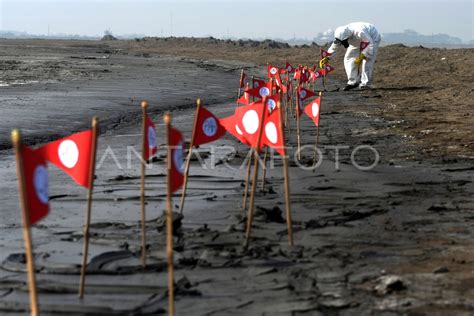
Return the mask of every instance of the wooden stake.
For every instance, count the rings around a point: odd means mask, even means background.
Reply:
[[[261,190],[264,191],[265,182],[266,174],[266,164],[268,153],[268,148],[269,147],[265,146],[265,150],[262,171],[262,177],[261,186]],[[273,95],[274,93],[274,89],[273,78],[271,78],[269,82],[270,84],[270,94]],[[268,109],[267,110],[266,102],[264,102],[264,114],[266,110],[267,111],[272,111]],[[268,62],[267,64],[267,69],[268,67]],[[280,100],[281,98],[281,93],[280,95]]]
[[[167,233],[166,239],[167,247],[167,254],[168,276],[168,314],[172,316],[174,315],[174,275],[173,252],[173,221],[172,198],[171,185],[172,155],[172,150],[169,141],[170,136],[171,114],[165,112],[164,121],[166,126],[167,136],[167,146],[168,150],[167,155],[167,203],[166,201],[167,209],[166,223]]]
[[[283,161],[284,182],[285,194],[286,217],[287,221],[288,239],[290,246],[293,246],[292,218],[291,209],[290,191],[289,182],[288,159],[286,151],[286,145],[284,142],[284,156],[282,157]],[[280,131],[281,129],[283,139],[285,139],[285,135],[283,127],[282,118],[282,112],[281,105],[278,101],[277,106],[280,113]]]
[[[196,109],[193,126],[191,141],[189,148],[185,166],[184,180],[182,193],[179,210],[181,214],[183,213],[184,203],[185,203],[185,199],[187,188],[188,177],[189,173],[190,163],[195,140],[195,136],[197,128],[198,119],[201,106],[201,99],[197,99],[196,104],[197,104]]]
[[[148,102],[142,100],[141,104],[142,112],[142,150],[141,173],[141,186],[140,190],[141,192],[140,196],[141,208],[141,238],[142,253],[141,255],[142,265],[145,269],[146,265],[146,221],[145,198],[145,169],[146,165],[147,155],[148,148],[146,148],[146,140],[147,136],[146,123],[146,117]]]
[[[300,108],[300,103],[301,101],[298,94],[297,96],[297,105],[296,114],[297,132],[297,156],[298,160],[301,160],[301,156],[300,152],[301,144],[300,125],[300,113],[301,109]]]
[[[244,73],[244,69],[242,69],[241,72],[239,84],[238,93],[237,99],[239,99],[241,95],[241,85],[243,78]]]
[[[266,166],[267,159],[268,153],[268,147],[265,147],[265,151],[264,155],[262,173],[261,190],[264,191],[265,184],[266,172],[267,167]]]
[[[252,156],[250,156],[248,160],[247,167],[247,172],[246,176],[244,193],[243,198],[242,207],[243,205],[243,210],[245,210],[247,205],[248,189],[250,177],[252,161]],[[249,152],[253,152],[251,148]]]
[[[317,128],[317,131],[315,145],[315,149],[313,163],[313,170],[311,171],[315,172],[315,169],[314,169],[317,163],[316,161],[318,145],[319,144],[320,126],[320,120],[319,120]],[[322,98],[322,93],[320,90],[319,95],[320,99],[319,110],[319,116],[321,117]]]
[[[326,91],[326,71],[323,71],[323,79],[322,77],[323,87],[324,91]],[[323,58],[322,47],[320,47],[320,59],[322,59]],[[325,67],[324,67],[320,69],[325,69]]]
[[[28,279],[28,287],[30,303],[31,316],[38,316],[39,314],[36,285],[35,270],[30,227],[30,213],[26,189],[23,161],[22,146],[21,133],[17,130],[12,130],[11,137],[12,143],[15,151],[17,175],[18,179],[18,188],[20,200],[21,215],[23,230],[23,237],[25,245],[25,251]]]
[[[255,78],[252,74],[251,78],[251,82],[252,88],[251,86],[252,90],[254,88]],[[252,94],[251,99],[253,103],[255,100],[254,96]]]
[[[90,160],[89,187],[87,197],[87,205],[85,217],[84,233],[83,254],[81,269],[80,281],[79,292],[79,298],[82,299],[84,294],[85,279],[89,244],[89,234],[92,202],[94,181],[96,155],[97,145],[98,125],[98,121],[97,117],[93,117],[92,122],[92,148]]]
[[[290,105],[289,109],[291,117],[292,116],[294,116],[293,109],[295,103],[294,99],[295,101],[295,96],[297,93],[296,87],[293,87],[293,91],[292,96],[290,99]]]
[[[285,96],[285,117],[284,122],[285,128],[287,128],[289,132],[291,132],[290,129],[289,122],[288,117],[289,119],[289,105],[290,107],[288,100],[288,96]]]
[[[251,231],[251,228],[253,220],[253,214],[255,199],[256,188],[258,179],[259,159],[258,149],[260,148],[261,138],[263,130],[263,126],[265,115],[264,111],[266,110],[267,97],[263,97],[262,105],[263,109],[259,124],[257,144],[255,149],[254,147],[254,172],[253,176],[252,189],[251,193],[247,218],[247,223],[245,239],[244,248],[246,249],[248,248]]]

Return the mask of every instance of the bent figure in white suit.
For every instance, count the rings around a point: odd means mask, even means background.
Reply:
[[[381,36],[373,24],[362,22],[355,22],[347,25],[338,27],[335,31],[335,39],[328,51],[332,56],[330,58],[334,56],[340,46],[347,48],[344,60],[344,64],[348,80],[347,85],[344,89],[345,91],[360,87],[360,89],[369,89],[373,87],[373,71],[379,45],[381,40]],[[324,58],[321,62],[324,66],[328,62],[328,58]]]

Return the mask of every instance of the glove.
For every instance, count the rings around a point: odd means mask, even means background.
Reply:
[[[355,64],[359,66],[362,62],[362,61],[366,59],[366,56],[363,54],[361,54],[356,58],[355,63]]]
[[[328,63],[329,61],[327,57],[325,57],[321,59],[319,63],[319,67],[322,69],[325,68],[325,67]]]

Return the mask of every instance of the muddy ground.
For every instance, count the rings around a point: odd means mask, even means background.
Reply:
[[[242,249],[245,214],[240,207],[247,149],[229,136],[199,149],[205,168],[193,162],[185,216],[175,239],[176,309],[177,315],[470,315],[474,312],[473,194],[472,127],[467,125],[472,119],[469,84],[459,79],[449,81],[454,86],[443,86],[445,76],[429,81],[430,68],[417,59],[424,52],[432,54],[432,63],[439,54],[449,54],[454,59],[472,63],[472,50],[445,51],[398,47],[381,49],[378,77],[385,88],[369,92],[340,92],[340,66],[324,97],[321,122],[321,165],[311,170],[316,129],[308,119],[302,119],[304,149],[300,165],[293,159],[296,142],[294,122],[288,135],[291,161],[290,174],[296,247],[288,248],[286,226],[280,210],[284,209],[281,163],[277,156],[269,170],[264,190],[259,191],[251,246],[247,252]],[[61,41],[0,41],[1,82],[0,95],[1,190],[0,277],[0,310],[2,314],[26,314],[28,300],[21,249],[22,244],[14,165],[8,143],[9,129],[20,126],[31,145],[85,128],[94,114],[104,122],[100,136],[91,246],[85,301],[77,299],[78,272],[82,246],[82,226],[86,192],[52,166],[50,173],[51,215],[33,229],[37,264],[40,307],[44,314],[92,315],[103,314],[153,314],[166,312],[165,238],[160,218],[165,205],[163,150],[147,172],[149,268],[142,270],[139,259],[139,160],[133,154],[133,147],[139,148],[139,101],[149,99],[152,117],[158,122],[158,141],[163,143],[162,111],[172,110],[175,125],[190,137],[193,101],[198,95],[220,118],[233,113],[239,69],[245,67],[249,74],[264,74],[261,64],[267,61],[302,63],[319,48],[276,48],[272,42],[238,44],[180,39],[171,41],[89,42]],[[383,57],[396,50],[406,53],[406,62],[419,70],[405,69],[421,75],[406,85],[400,77],[387,82],[395,55],[385,62]],[[351,154],[358,145],[370,145],[379,152],[380,162],[366,172],[351,162]],[[358,166],[369,166],[376,157],[372,151],[363,149],[353,155]],[[450,134],[425,133],[425,139],[416,133],[439,123],[454,129]],[[437,101],[452,107],[440,121]],[[448,105],[447,92],[460,93]],[[338,156],[333,146],[343,146]],[[461,67],[449,71],[462,73]]]

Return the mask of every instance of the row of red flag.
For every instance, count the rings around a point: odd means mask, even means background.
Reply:
[[[24,144],[23,149],[24,171],[30,205],[30,224],[34,224],[48,213],[48,183],[47,162],[51,163],[69,175],[77,184],[86,188],[90,188],[90,177],[91,157],[93,134],[91,130],[86,130],[49,143],[37,149],[32,149]],[[270,95],[266,100],[266,111],[263,105],[262,100],[237,108],[234,115],[220,119],[205,108],[201,106],[198,116],[194,145],[197,146],[217,140],[224,135],[226,131],[243,143],[251,147],[256,147],[261,121],[264,114],[261,147],[266,146],[273,148],[282,155],[285,144],[279,123],[281,119],[280,112],[276,110],[276,102],[280,101],[279,95]],[[179,189],[182,183],[183,167],[183,150],[184,143],[182,134],[176,129],[171,128],[169,144],[172,148],[172,165],[171,188],[173,192]],[[155,125],[149,116],[146,121],[146,127],[147,135],[145,136],[147,152],[145,157],[147,161],[158,152]],[[317,125],[319,121],[319,110],[320,102],[318,97],[305,107],[304,111]],[[300,87],[299,94],[302,101],[316,94],[311,91]]]
[[[202,106],[198,115],[194,144],[196,146],[215,141],[228,132],[244,144],[254,148],[258,141],[259,129],[263,127],[259,151],[264,145],[274,149],[283,156],[285,145],[284,135],[280,127],[280,112],[275,110],[277,103],[281,101],[279,93],[272,93],[274,87],[277,92],[289,91],[287,82],[286,91],[279,75],[286,73],[295,73],[295,78],[301,78],[305,72],[305,67],[294,68],[291,64],[287,63],[285,70],[272,65],[268,64],[268,76],[270,80],[254,79],[253,88],[247,88],[237,102],[245,105],[236,108],[235,113],[228,117],[220,119]],[[51,163],[69,175],[77,184],[86,188],[90,188],[91,182],[89,178],[91,165],[92,140],[93,136],[92,130],[86,130],[49,143],[37,149],[32,149],[23,145],[23,156],[25,168],[25,176],[30,204],[30,223],[34,224],[48,213],[47,162]],[[173,150],[171,186],[173,192],[179,189],[182,184],[183,166],[183,150],[184,143],[182,134],[176,129],[171,128],[169,143]],[[320,104],[320,97],[316,98],[304,107],[302,102],[317,95],[312,91],[299,85],[297,92],[297,101],[296,112],[298,116],[304,112],[317,125],[319,124]],[[145,159],[149,160],[158,150],[155,124],[148,115],[146,121],[146,150]],[[250,102],[251,97],[257,98],[257,102]],[[262,101],[266,102],[265,108]],[[310,73],[312,69],[306,69]]]

